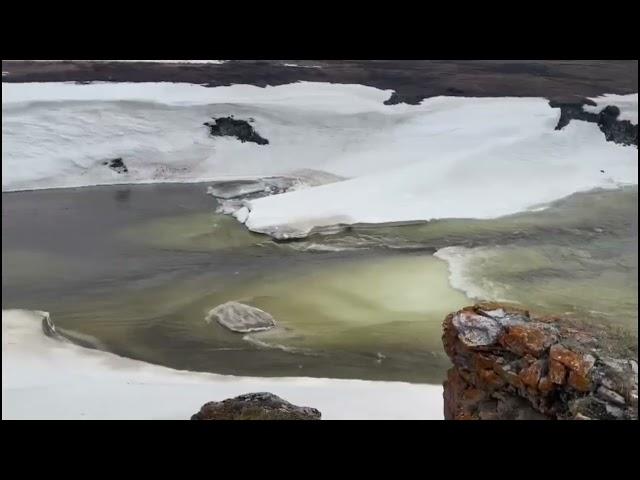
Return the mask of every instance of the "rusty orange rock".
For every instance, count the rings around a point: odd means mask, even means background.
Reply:
[[[447,373],[447,379],[444,384],[444,390],[443,394],[444,404],[444,413],[445,419],[452,419],[456,418],[458,408],[459,410],[460,399],[464,391],[467,387],[467,383],[462,378],[457,370],[452,368]]]
[[[573,370],[571,370],[568,377],[568,382],[567,380],[568,385],[579,391],[584,392],[590,391],[592,386],[591,381],[587,376],[580,375],[580,374]]]
[[[472,387],[466,389],[461,396],[460,402],[463,406],[467,407],[475,405],[481,401],[486,398],[486,394],[481,390]]]
[[[538,384],[538,390],[541,392],[546,394],[550,392],[555,388],[555,384],[552,382],[548,376],[543,376],[540,380]]]
[[[566,378],[566,370],[564,366],[559,362],[555,360],[551,359],[549,362],[549,372],[548,374],[550,379],[554,384],[561,385],[565,384]]]
[[[503,375],[503,377],[507,383],[508,383],[518,389],[524,388],[524,384],[518,374],[515,373],[510,371],[505,371]]]
[[[565,366],[580,376],[585,378],[595,363],[595,359],[592,355],[579,353],[573,351],[559,344],[551,346],[549,354],[551,359],[558,362]]]
[[[478,371],[477,375],[479,380],[488,387],[493,389],[502,387],[505,383],[503,379],[496,373],[490,369],[483,369]]]
[[[445,349],[454,365],[444,385],[445,419],[485,420],[492,419],[637,419],[637,357],[633,358],[631,352],[618,347],[618,341],[625,349],[628,341],[609,328],[583,323],[578,319],[519,314],[504,306],[491,304],[484,308],[467,308],[446,317],[443,339]]]
[[[529,354],[538,357],[548,348],[557,341],[556,335],[551,332],[541,324],[529,323],[530,324],[515,325],[508,328],[506,333],[500,338],[500,344],[507,349],[518,355],[524,355]]]
[[[542,376],[544,366],[544,362],[538,361],[521,370],[519,376],[523,383],[531,388],[536,389],[540,380]]]
[[[478,354],[475,359],[475,367],[478,369],[495,369],[497,365],[497,357],[486,355]]]

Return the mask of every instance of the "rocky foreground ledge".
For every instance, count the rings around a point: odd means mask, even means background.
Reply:
[[[638,383],[637,340],[609,327],[582,323],[557,317],[533,316],[527,311],[500,304],[479,304],[448,315],[444,321],[443,341],[445,350],[453,363],[444,383],[444,414],[446,419],[478,419],[482,420],[519,419],[602,419],[609,420],[638,418]]]
[[[210,402],[202,406],[199,412],[192,416],[190,420],[320,420],[321,414],[316,408],[296,406],[271,393],[265,392],[246,394],[219,402]]]

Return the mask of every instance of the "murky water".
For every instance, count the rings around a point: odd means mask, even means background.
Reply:
[[[447,313],[472,302],[471,297],[519,301],[533,308],[600,318],[637,332],[637,188],[577,194],[542,210],[487,221],[451,220],[399,227],[356,226],[335,236],[315,236],[300,242],[277,244],[262,235],[252,234],[232,218],[213,214],[216,200],[204,194],[205,185],[163,185],[88,188],[3,194],[3,306],[50,310],[57,324],[80,342],[135,358],[179,368],[236,374],[293,375],[440,382],[448,363],[441,346],[441,322]],[[279,324],[274,330],[246,335],[231,332],[215,323],[207,324],[203,319],[212,307],[234,299],[269,311]],[[440,251],[450,264],[432,254],[438,249],[456,247]]]

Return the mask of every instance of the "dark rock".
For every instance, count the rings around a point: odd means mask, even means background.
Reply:
[[[116,158],[111,160],[103,162],[103,165],[107,165],[110,168],[118,173],[128,173],[128,169],[121,158]]]
[[[597,122],[599,127],[604,134],[606,139],[613,142],[625,145],[634,145],[638,146],[638,125],[633,125],[629,120],[618,120],[621,111],[615,106],[607,106],[599,113]]]
[[[317,409],[297,406],[292,404],[273,394],[263,392],[246,394],[219,402],[210,402],[203,405],[199,412],[192,416],[190,420],[320,420],[321,414]]]
[[[425,97],[424,95],[416,94],[409,94],[399,93],[395,90],[388,99],[384,101],[384,105],[395,105],[403,103],[410,105],[416,105],[420,104]]]
[[[258,134],[248,121],[235,119],[232,117],[227,117],[213,118],[213,123],[209,122],[203,123],[209,128],[211,136],[231,136],[236,138],[242,142],[252,142],[261,145],[266,145],[270,142]]]
[[[551,108],[560,108],[561,112],[560,118],[555,129],[560,130],[570,123],[571,120],[579,120],[597,124],[605,136],[606,140],[623,145],[633,145],[638,146],[638,125],[633,125],[629,120],[619,120],[620,111],[618,107],[614,106],[606,106],[599,114],[583,111],[583,103],[567,103],[549,102]]]
[[[59,335],[56,329],[55,325],[50,317],[48,313],[43,316],[42,321],[42,326],[43,332],[46,336],[58,339]]]

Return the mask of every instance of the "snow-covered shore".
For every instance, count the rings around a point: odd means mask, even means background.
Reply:
[[[392,92],[364,86],[303,82],[263,88],[247,85],[210,88],[189,84],[161,83],[47,83],[3,84],[3,191],[120,183],[183,182],[285,175],[300,169],[313,169],[344,177],[343,181],[249,201],[244,223],[252,230],[276,235],[284,231],[301,237],[314,228],[337,224],[399,222],[458,217],[489,218],[510,214],[581,191],[637,183],[637,148],[607,143],[596,125],[577,121],[556,132],[559,111],[542,98],[489,98],[435,97],[424,100],[420,105],[383,105]],[[202,122],[221,114],[254,119],[254,129],[270,141],[268,146],[210,137]],[[637,94],[614,99],[628,116],[637,111]],[[122,175],[104,166],[105,160],[122,157],[129,171]]]
[[[181,371],[120,357],[110,353],[88,349],[43,334],[42,322],[45,312],[21,310],[2,310],[2,419],[187,419],[208,401],[226,399],[243,393],[269,391],[295,404],[313,406],[321,411],[324,419],[443,419],[442,387],[438,385],[421,385],[404,383],[316,378],[273,378],[241,377]]]

